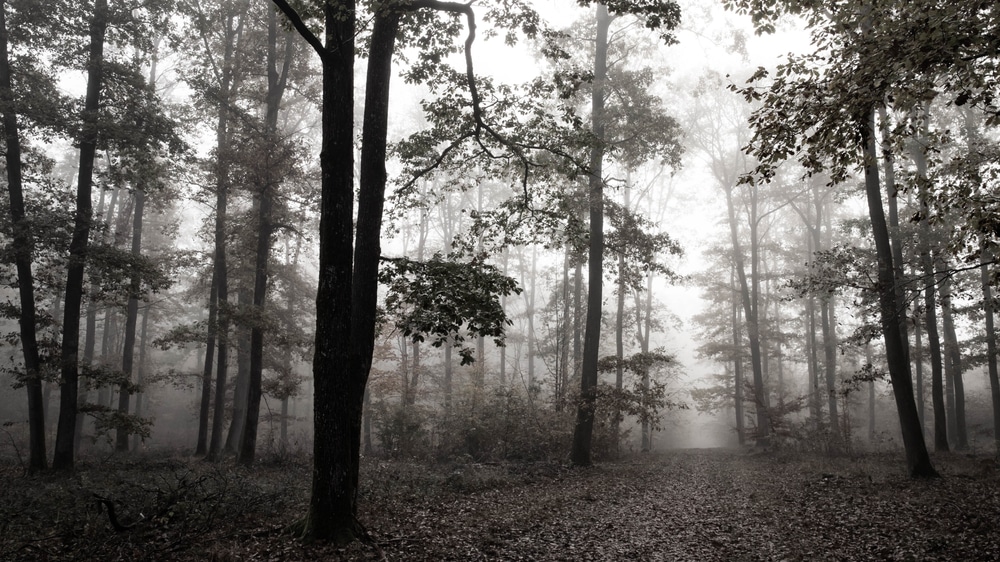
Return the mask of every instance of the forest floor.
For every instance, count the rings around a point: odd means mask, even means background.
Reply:
[[[171,456],[119,457],[81,462],[75,475],[24,476],[15,460],[0,461],[0,560],[241,560],[384,560],[401,561],[546,560],[1000,560],[1000,466],[991,458],[954,454],[933,456],[943,479],[914,481],[906,476],[901,453],[839,457],[745,450],[685,450],[634,456],[577,470],[558,463],[512,464],[437,464],[365,459],[360,514],[374,541],[338,548],[328,544],[304,544],[284,533],[282,528],[304,512],[311,474],[305,459],[263,463],[252,470]],[[105,506],[115,506],[116,531]]]

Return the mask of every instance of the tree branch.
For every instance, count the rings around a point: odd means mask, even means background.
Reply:
[[[317,53],[321,60],[325,61],[327,57],[327,52],[326,48],[317,36],[309,29],[296,10],[289,5],[286,0],[272,0],[272,3],[279,8],[296,30]]]

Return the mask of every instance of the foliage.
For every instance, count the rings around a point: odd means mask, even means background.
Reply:
[[[474,362],[473,349],[463,345],[466,337],[492,337],[498,346],[503,346],[505,327],[512,323],[500,303],[500,297],[522,292],[514,280],[500,272],[497,267],[486,263],[483,255],[466,262],[451,261],[438,253],[424,263],[406,258],[384,258],[378,279],[388,287],[389,293],[385,301],[385,308],[403,334],[416,342],[422,342],[429,336],[434,347],[439,347],[449,342],[459,349],[462,366]]]

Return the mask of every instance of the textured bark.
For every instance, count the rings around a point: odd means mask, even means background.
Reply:
[[[73,233],[70,244],[65,293],[62,348],[61,346],[61,376],[60,409],[53,462],[53,469],[69,470],[74,467],[74,441],[78,396],[79,340],[82,299],[84,290],[83,278],[87,258],[92,211],[91,195],[93,182],[94,163],[98,137],[98,113],[100,105],[103,76],[105,31],[107,26],[108,8],[106,0],[96,0],[90,27],[90,42],[87,75],[87,87],[82,118],[83,124],[79,141],[80,150],[79,169]]]
[[[594,72],[591,102],[591,126],[595,144],[591,150],[589,172],[589,201],[590,233],[588,263],[588,285],[587,312],[581,371],[581,393],[577,413],[570,460],[576,466],[587,466],[591,464],[591,448],[594,423],[601,323],[604,238],[603,228],[604,218],[604,187],[603,170],[605,118],[604,111],[607,74],[608,34],[611,19],[606,6],[598,3]]]
[[[901,304],[896,302],[896,285],[895,272],[887,224],[882,204],[882,197],[876,157],[876,146],[874,134],[874,112],[870,112],[859,124],[865,160],[865,188],[878,264],[878,285],[881,325],[884,337],[888,367],[901,428],[902,437],[907,459],[907,465],[912,477],[936,477],[937,473],[932,466],[923,437],[914,400],[910,367],[900,331],[899,316]]]
[[[17,115],[10,105],[14,98],[9,61],[9,37],[6,22],[6,2],[0,2],[0,101],[4,108],[2,116],[6,147],[5,158],[8,191],[19,302],[19,334],[24,364],[24,378],[27,395],[29,430],[29,447],[28,472],[33,473],[47,468],[45,437],[45,418],[40,370],[41,365],[37,337],[36,306],[34,292],[34,278],[32,270],[33,238],[30,223],[26,217],[23,189],[20,135]]]

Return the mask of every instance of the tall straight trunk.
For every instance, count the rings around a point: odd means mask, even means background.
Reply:
[[[653,276],[650,271],[646,276],[646,286],[643,299],[638,291],[634,294],[636,330],[636,340],[640,347],[640,351],[644,354],[649,353],[650,335],[652,327],[652,298]],[[641,422],[641,452],[649,452],[652,446],[650,421],[644,416]],[[650,388],[650,380],[649,369],[644,369],[642,375],[642,388],[647,393]]]
[[[209,421],[212,393],[212,375],[215,356],[218,304],[217,297],[218,285],[216,275],[216,268],[213,267],[213,271],[208,306],[209,313],[207,323],[207,333],[206,346],[201,381],[201,394],[199,408],[199,422],[195,455],[200,456],[207,454]]]
[[[875,421],[876,411],[876,404],[875,381],[870,379],[867,384],[868,388],[868,439],[870,443],[874,443],[876,436],[876,425]],[[866,342],[865,347],[866,364],[872,365],[873,360],[870,342]]]
[[[935,450],[939,452],[947,452],[949,448],[946,407],[943,384],[943,366],[941,346],[937,322],[935,288],[937,278],[931,248],[931,227],[926,219],[919,223],[919,235],[921,271],[924,281],[924,300],[925,322],[931,366],[931,389],[934,420],[934,436]],[[922,215],[928,217],[927,168],[926,156],[921,147],[915,145],[911,152],[915,165],[919,189]]]
[[[225,405],[229,358],[229,314],[229,288],[227,254],[228,191],[230,179],[231,135],[229,131],[230,107],[235,90],[236,77],[234,73],[236,51],[245,25],[245,16],[231,12],[226,19],[220,90],[216,119],[216,145],[217,149],[216,176],[216,205],[214,238],[215,248],[213,278],[216,284],[216,314],[217,324],[216,337],[217,353],[212,429],[206,460],[217,461],[223,448],[223,434],[225,430]],[[240,21],[233,22],[238,16]]]
[[[97,305],[97,300],[100,295],[100,288],[96,280],[91,280],[86,311],[84,347],[82,361],[83,369],[88,369],[94,367],[94,358],[96,347]],[[77,420],[74,439],[74,455],[78,455],[82,443],[83,431],[85,423],[85,415],[78,410]],[[106,190],[101,188],[96,216],[102,216],[104,212]],[[78,405],[81,407],[88,403],[90,391],[83,391],[78,394]]]
[[[98,114],[101,102],[104,59],[104,44],[108,15],[107,0],[96,0],[90,27],[90,43],[88,59],[87,86],[82,119],[83,125],[80,137],[80,159],[73,233],[70,244],[65,293],[62,348],[61,353],[61,378],[60,409],[52,468],[64,470],[72,469],[74,464],[74,440],[77,410],[80,317],[82,304],[84,272],[87,258],[92,210],[91,194],[93,181],[94,163],[98,137]]]
[[[731,185],[726,191],[727,205],[732,247],[734,252],[735,272],[738,280],[750,349],[757,428],[756,440],[758,445],[767,446],[769,439],[770,421],[768,411],[768,401],[764,386],[757,304],[759,293],[759,281],[756,269],[758,246],[756,239],[756,215],[752,210],[750,218],[751,235],[751,278],[748,283],[741,246],[739,239]],[[751,209],[755,209],[755,204],[751,202]]]
[[[830,312],[832,305],[832,296],[828,296],[820,300],[820,319],[823,338],[825,386],[828,407],[829,421],[829,430],[835,440],[839,439],[840,433],[836,383],[836,347],[834,330],[832,324]]]
[[[498,374],[500,386],[505,389],[507,385],[506,363],[507,361],[507,350],[506,346],[501,346],[499,350],[499,356]],[[508,275],[509,250],[505,245],[502,251],[502,271],[504,275]],[[500,305],[502,310],[507,310],[507,294],[501,295],[501,301]]]
[[[603,261],[604,243],[604,189],[603,170],[605,123],[604,109],[607,74],[608,34],[611,19],[606,5],[598,4],[596,8],[597,16],[594,73],[591,102],[591,131],[595,142],[590,154],[589,177],[589,223],[588,286],[587,311],[581,372],[581,393],[577,413],[570,460],[576,466],[587,466],[591,464],[591,448],[595,413],[602,306]]]
[[[781,331],[781,299],[775,299],[774,308],[774,331],[777,336],[774,340],[775,346],[775,353],[777,380],[777,397],[780,410],[784,410],[784,385],[784,362]]]
[[[819,393],[819,367],[815,297],[811,295],[806,299],[805,306],[806,310],[807,336],[806,341],[808,352],[807,362],[808,382],[808,401],[814,430],[818,431],[822,424],[822,408]]]
[[[246,325],[238,324],[234,326],[235,339],[236,377],[232,384],[233,389],[231,407],[231,417],[223,449],[226,453],[230,453],[238,455],[246,420],[250,372],[250,331]],[[252,289],[246,286],[248,282],[244,275],[246,271],[239,271],[235,277],[245,277],[240,279],[236,298],[240,308],[252,306]]]
[[[902,238],[900,232],[898,207],[899,193],[895,180],[895,160],[890,133],[890,125],[885,106],[881,106],[878,111],[883,138],[881,146],[882,150],[885,190],[888,196],[888,226],[896,279],[896,301],[901,308],[898,312],[903,350],[909,363],[909,348],[908,325],[906,307],[908,301],[906,297]]]
[[[956,450],[964,450],[968,448],[968,439],[965,408],[965,397],[960,348],[954,323],[952,301],[952,282],[950,277],[946,276],[939,286],[944,334],[946,360],[945,364],[949,371],[948,378],[952,381],[954,401],[954,412],[956,443]]]
[[[135,416],[140,419],[144,412],[144,394],[143,389],[145,384],[146,374],[146,359],[148,343],[148,338],[149,304],[143,308],[143,317],[140,330],[139,345],[139,356],[138,360],[136,384],[138,388],[138,392],[136,393]],[[140,443],[140,439],[138,435],[133,435],[132,440],[132,450],[138,450]]]
[[[20,139],[18,117],[12,107],[14,97],[9,59],[9,37],[6,22],[6,2],[0,1],[0,102],[4,108],[2,116],[6,143],[5,157],[7,180],[19,301],[19,334],[24,362],[24,381],[27,394],[29,429],[29,449],[28,472],[33,473],[47,469],[45,438],[45,419],[42,388],[40,355],[37,340],[37,328],[32,261],[33,238],[31,224],[26,215],[24,199]]]
[[[938,476],[930,461],[920,426],[914,399],[910,367],[900,331],[899,314],[901,303],[896,303],[896,286],[895,271],[887,224],[882,204],[882,197],[877,165],[874,117],[874,111],[870,111],[859,124],[864,154],[865,188],[878,264],[879,300],[881,325],[885,342],[886,354],[890,377],[900,422],[902,436],[910,474],[915,477],[931,477]]]
[[[922,331],[920,319],[915,317],[914,328],[914,347],[912,357],[915,368],[916,390],[917,408],[922,430],[924,429],[925,421],[925,401],[923,353]]]
[[[130,389],[134,358],[140,284],[140,277],[138,272],[133,272],[130,281],[130,289],[127,307],[122,366],[122,371],[124,379],[120,386],[118,408],[119,413],[123,416],[128,415],[130,399]],[[145,194],[141,188],[136,188],[134,195],[135,201],[131,253],[133,257],[137,258],[141,256],[141,240],[145,198]],[[120,452],[128,452],[129,444],[127,428],[120,427],[116,428],[116,450]]]
[[[558,363],[555,374],[554,407],[557,412],[561,412],[565,406],[570,377],[570,342],[572,330],[570,280],[571,247],[568,242],[564,249],[562,268],[561,301],[561,317],[557,331]]]
[[[531,265],[529,285],[529,290],[527,295],[525,295],[527,308],[526,312],[527,320],[527,368],[528,384],[529,388],[535,386],[535,357],[537,345],[535,338],[535,310],[537,295],[537,247],[532,245]]]
[[[121,187],[117,187],[111,190],[110,200],[104,213],[104,220],[107,228],[102,238],[102,244],[108,244],[112,242],[113,222],[118,203]],[[110,352],[110,320],[115,316],[110,306],[104,306],[104,314],[101,333],[101,362],[107,367]],[[101,385],[97,390],[97,404],[103,406],[111,406],[112,389],[107,385]],[[91,299],[94,306],[95,338],[96,340],[97,304],[100,288],[95,281],[91,286]],[[89,326],[89,311],[88,313],[88,328]]]
[[[618,254],[618,267],[619,273],[618,277],[617,298],[615,333],[616,355],[615,387],[619,392],[623,389],[624,369],[624,328],[625,306],[625,261],[624,254]],[[616,408],[612,422],[613,426],[612,433],[616,453],[619,452],[619,437],[620,427],[619,418],[621,414],[620,408]]]
[[[274,10],[268,10],[267,76],[268,80],[265,115],[265,136],[269,139],[268,145],[277,147],[279,143],[277,125],[280,104],[286,88],[288,74],[294,53],[292,39],[287,32],[284,38],[284,56],[279,70],[277,55],[277,16]],[[262,385],[264,330],[260,322],[255,322],[251,328],[250,339],[250,363],[245,424],[239,454],[239,461],[246,466],[252,464],[255,456]],[[259,219],[254,277],[253,307],[258,318],[263,315],[266,300],[268,271],[271,249],[273,200],[279,179],[268,169],[266,179],[261,189],[259,201]]]
[[[576,381],[580,374],[582,364],[583,350],[583,335],[584,331],[583,322],[584,313],[583,302],[583,279],[582,264],[578,259],[574,269],[573,286],[573,357],[573,366],[570,374],[571,380]]]
[[[737,285],[735,267],[735,263],[731,272],[731,284],[733,292],[731,307],[733,342],[734,364],[734,393],[736,425],[738,444],[742,445],[746,444],[744,390],[743,361],[742,351],[743,347],[742,336],[742,315],[740,305],[739,289]]]
[[[998,376],[997,357],[997,337],[996,337],[990,266],[994,253],[985,244],[980,256],[981,262],[980,268],[985,322],[985,336],[987,347],[987,365],[993,411],[993,427],[995,450],[1000,453],[1000,376]]]

